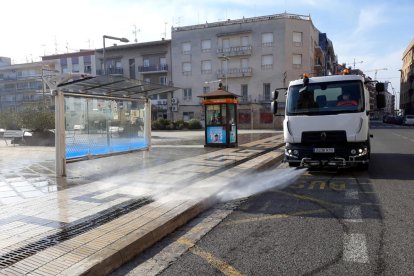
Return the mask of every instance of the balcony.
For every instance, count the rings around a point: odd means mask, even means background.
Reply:
[[[217,56],[219,57],[224,55],[228,57],[237,56],[242,56],[251,55],[252,53],[252,46],[248,45],[250,46],[242,46],[226,48],[221,48],[217,49]]]
[[[252,103],[252,95],[249,95],[245,96],[243,98],[243,96],[239,98],[238,99],[240,103]]]
[[[168,71],[168,65],[166,64],[158,64],[158,65],[140,66],[138,68],[138,72],[140,72],[142,74],[161,73],[167,73]]]
[[[106,75],[123,75],[124,71],[123,72],[123,68],[107,68],[106,71]],[[103,70],[99,69],[97,69],[96,72],[97,75],[103,75]]]
[[[227,70],[218,70],[218,77],[219,79],[228,78],[250,77],[253,75],[252,71],[252,67],[248,67],[244,68],[231,68],[226,71]]]
[[[263,95],[259,94],[258,97],[259,104],[260,103],[269,103],[271,102],[271,98],[270,93],[267,95]]]

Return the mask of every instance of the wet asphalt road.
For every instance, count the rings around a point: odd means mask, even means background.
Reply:
[[[284,189],[275,189],[238,201],[234,201],[230,209],[218,206],[213,214],[207,214],[168,237],[131,264],[116,272],[115,275],[137,275],[137,271],[167,275],[334,275],[414,275],[414,128],[393,126],[378,123],[372,125],[373,131],[371,164],[368,172],[351,170],[331,171],[307,171],[298,179]],[[275,170],[275,175],[286,166],[283,164]],[[215,220],[214,224],[202,222],[206,219]],[[199,237],[194,239],[194,233],[199,233]]]

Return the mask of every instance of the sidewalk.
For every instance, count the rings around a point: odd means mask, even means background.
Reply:
[[[213,205],[216,201],[214,195],[239,176],[280,161],[282,156],[282,134],[275,132],[240,133],[239,138],[239,147],[226,149],[204,148],[202,138],[199,134],[189,135],[167,133],[153,133],[154,148],[148,153],[135,153],[68,164],[68,176],[66,180],[53,179],[53,169],[50,165],[53,160],[42,160],[38,163],[13,167],[6,167],[5,162],[0,163],[0,169],[3,173],[0,182],[2,208],[0,212],[0,274],[13,275],[79,275],[83,274],[94,275],[106,274],[140,253],[160,239]],[[3,193],[8,192],[4,188],[12,186],[14,192],[23,195],[28,192],[28,181],[32,186],[44,184],[38,187],[47,189],[54,186],[45,184],[55,182],[55,189],[45,193],[40,189],[31,192],[41,192],[33,197],[20,196],[20,200],[5,203]]]

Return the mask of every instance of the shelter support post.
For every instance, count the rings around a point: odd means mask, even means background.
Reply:
[[[61,177],[66,176],[66,158],[65,151],[66,153],[65,136],[65,121],[64,98],[64,93],[58,90],[55,94],[55,138],[56,160],[56,176]]]
[[[144,130],[144,138],[148,145],[148,150],[152,149],[151,148],[151,101],[148,99],[144,106],[145,117]]]

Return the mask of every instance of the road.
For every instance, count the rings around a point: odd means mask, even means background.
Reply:
[[[329,171],[306,171],[290,185],[283,189],[272,189],[257,195],[219,205],[169,236],[144,254],[114,273],[114,275],[223,275],[379,275],[414,275],[414,127],[408,127],[387,125],[379,123],[372,123],[372,152],[369,172],[351,170]],[[277,173],[287,169],[285,163],[272,170]],[[261,181],[258,175],[257,182]]]

